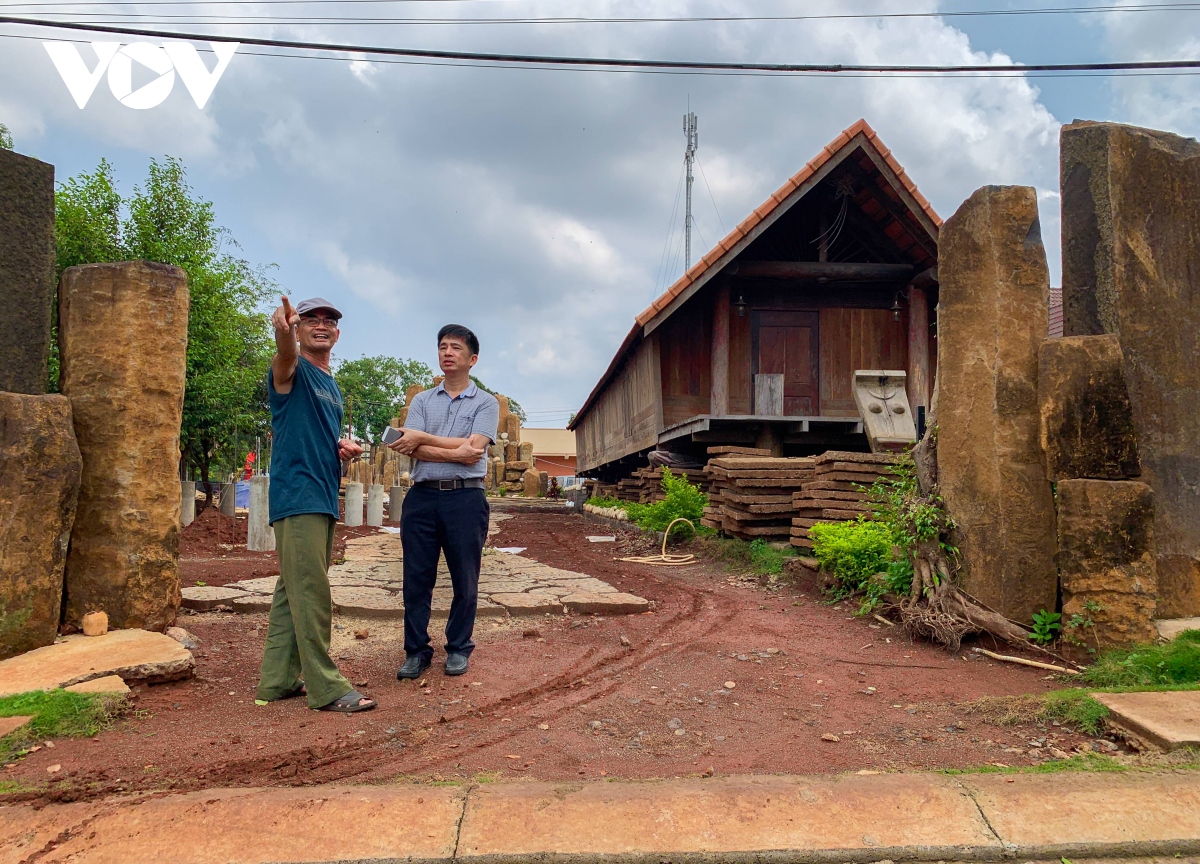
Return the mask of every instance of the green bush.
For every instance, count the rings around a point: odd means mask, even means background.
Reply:
[[[661,483],[665,496],[665,500],[649,504],[625,502],[624,507],[632,521],[641,528],[657,531],[664,531],[675,518],[684,518],[690,520],[696,529],[700,529],[699,522],[707,505],[707,496],[696,486],[688,482],[686,473],[676,478],[671,472],[664,470]]]
[[[1115,649],[1104,652],[1080,677],[1085,683],[1102,687],[1119,687],[1136,686],[1157,687],[1187,685],[1200,683],[1200,630],[1189,630],[1182,633],[1173,641],[1162,645],[1154,644],[1141,645],[1126,649]]]
[[[809,534],[813,541],[813,555],[824,569],[837,580],[833,594],[840,599],[863,591],[869,595],[863,611],[870,611],[887,588],[874,582],[871,578],[880,573],[887,573],[887,582],[907,580],[911,582],[911,566],[906,569],[900,561],[895,574],[888,571],[893,562],[892,549],[896,542],[895,534],[887,524],[861,518],[852,521],[818,524],[809,528]]]

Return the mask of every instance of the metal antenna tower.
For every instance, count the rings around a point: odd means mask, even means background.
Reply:
[[[687,140],[687,144],[685,152],[686,176],[685,246],[685,272],[690,268],[691,256],[691,233],[693,221],[692,208],[693,164],[698,143],[697,120],[695,113],[689,111],[683,118],[683,127]]]

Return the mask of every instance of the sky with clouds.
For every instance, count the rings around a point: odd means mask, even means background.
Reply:
[[[684,270],[677,212],[684,144],[681,120],[688,107],[700,117],[693,258],[697,258],[845,127],[865,117],[944,218],[984,183],[1037,186],[1053,281],[1058,279],[1057,134],[1073,118],[1118,120],[1195,136],[1200,132],[1200,77],[1189,75],[1122,77],[760,77],[518,69],[376,61],[363,56],[281,57],[243,46],[201,111],[179,80],[164,103],[146,111],[124,107],[103,80],[84,109],[79,110],[39,40],[74,37],[0,23],[0,120],[11,129],[17,150],[53,163],[60,180],[110,159],[125,192],[144,176],[150,156],[180,156],[196,191],[210,200],[251,263],[278,265],[273,275],[294,299],[322,294],[347,313],[337,357],[384,354],[435,362],[436,328],[452,320],[473,327],[483,344],[477,374],[527,408],[531,425],[562,426],[587,395],[639,312]],[[1065,6],[1045,0],[940,3],[935,0],[407,0],[287,4],[240,2],[227,4],[87,5],[86,13],[137,13],[144,26],[327,42],[521,53],[730,61],[931,64],[1021,63],[1200,58],[1200,11],[964,16],[953,12]],[[470,24],[463,18],[650,17],[911,13],[941,13],[930,17],[625,24]],[[443,18],[445,24],[333,23],[300,18]],[[44,14],[86,7],[0,2],[1,14]],[[134,63],[134,88],[155,77]],[[79,46],[89,68],[96,62],[91,47]]]

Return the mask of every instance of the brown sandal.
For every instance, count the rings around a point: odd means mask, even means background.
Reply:
[[[338,699],[315,710],[330,711],[344,713],[355,713],[374,709],[377,705],[376,701],[364,696],[356,690],[352,690]]]

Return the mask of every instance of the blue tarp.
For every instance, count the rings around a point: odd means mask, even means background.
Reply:
[[[250,495],[250,482],[246,480],[236,482],[235,506],[241,508],[248,508]]]

